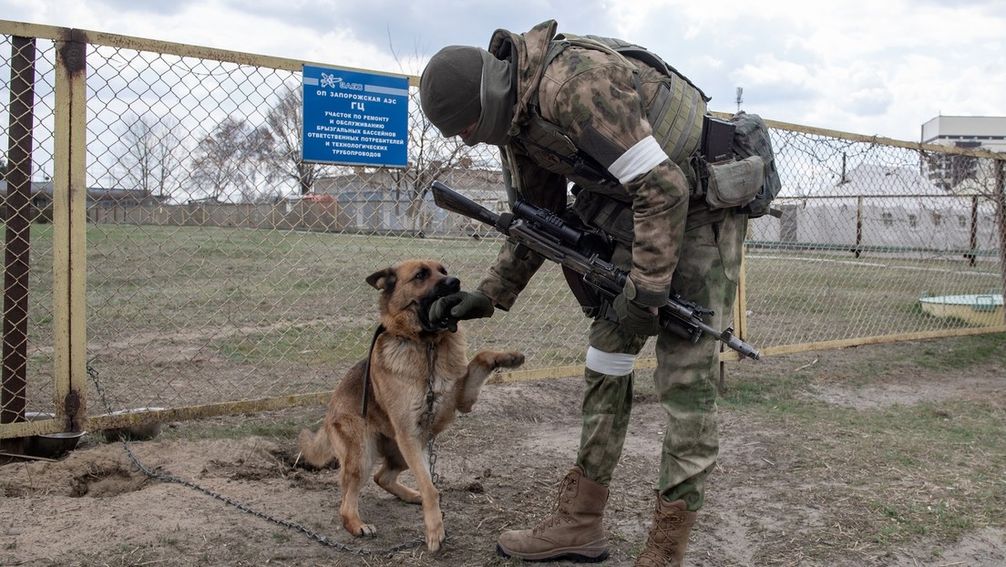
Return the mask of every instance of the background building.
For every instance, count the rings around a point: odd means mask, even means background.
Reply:
[[[1006,152],[1006,117],[972,116],[940,116],[933,118],[921,126],[921,143],[934,144],[999,152]],[[928,176],[931,181],[941,187],[956,192],[963,190],[973,191],[973,182],[982,178],[982,172],[978,172],[978,159],[967,156],[941,154],[927,156]]]

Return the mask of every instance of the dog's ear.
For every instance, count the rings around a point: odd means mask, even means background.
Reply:
[[[396,276],[393,267],[389,267],[372,274],[365,279],[367,283],[376,289],[381,290],[392,290],[396,281]]]

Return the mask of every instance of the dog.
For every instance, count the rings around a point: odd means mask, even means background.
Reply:
[[[457,412],[470,412],[486,379],[496,368],[516,368],[525,361],[522,353],[482,351],[468,362],[463,332],[437,328],[428,319],[428,308],[436,299],[460,291],[460,279],[448,275],[442,263],[432,260],[407,260],[369,275],[365,281],[379,291],[380,325],[368,358],[356,363],[341,380],[331,398],[322,427],[316,432],[304,429],[297,440],[303,459],[319,469],[337,458],[339,464],[342,495],[340,514],[344,528],[355,536],[374,536],[377,528],[360,518],[358,504],[364,478],[371,473],[376,460],[382,461],[373,479],[379,486],[407,503],[422,504],[427,549],[437,551],[446,537],[437,489],[431,480],[427,443],[454,421]],[[404,470],[412,470],[419,490],[402,485],[397,478]],[[432,388],[432,404],[426,397]]]

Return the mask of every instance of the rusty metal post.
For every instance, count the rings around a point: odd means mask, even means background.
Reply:
[[[33,139],[32,135],[35,67],[35,38],[12,36],[11,56],[10,103],[8,141],[7,195],[5,201],[5,255],[2,383],[0,387],[0,423],[11,423],[25,420],[27,380],[26,372],[27,366],[28,287],[30,246],[30,220],[29,216]],[[20,441],[11,439],[4,442],[6,449],[18,452]]]
[[[1003,323],[1006,324],[1006,171],[1006,156],[1002,159],[997,159],[995,165],[995,185],[993,192],[996,205],[996,224],[998,231],[1000,268],[1001,272],[1003,289],[1002,293],[1004,301],[1003,319]]]
[[[856,226],[856,243],[853,251],[856,258],[861,257],[862,245],[863,213],[863,196],[861,195],[857,197]]]
[[[978,231],[979,209],[979,196],[972,196],[972,203],[970,229],[969,250],[964,256],[969,259],[969,265],[973,268],[976,264],[976,256],[978,239],[977,235]]]

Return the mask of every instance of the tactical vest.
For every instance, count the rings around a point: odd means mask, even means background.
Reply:
[[[640,46],[617,39],[588,35],[558,34],[550,43],[542,64],[545,68],[567,48],[572,46],[602,51],[623,59],[630,59],[649,66],[665,77],[657,86],[657,92],[648,97],[639,81],[639,71],[635,72],[637,92],[644,103],[652,97],[652,101],[643,109],[651,126],[654,137],[671,160],[681,168],[691,186],[695,186],[695,174],[689,160],[699,147],[708,97],[688,79],[655,54]],[[517,137],[532,160],[541,164],[549,164],[548,170],[563,175],[588,192],[602,194],[626,203],[630,202],[631,198],[617,180],[605,168],[584,152],[580,151],[562,129],[541,116],[536,93],[531,101],[528,117]]]

